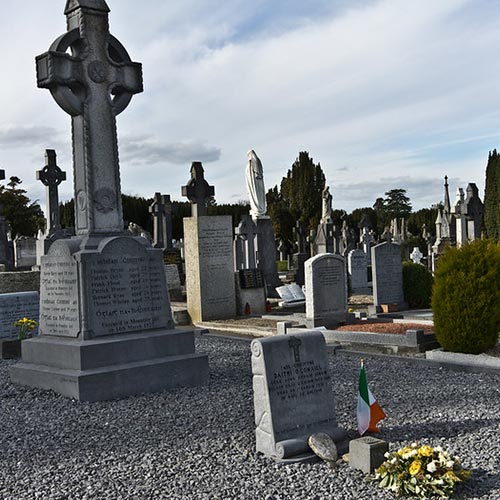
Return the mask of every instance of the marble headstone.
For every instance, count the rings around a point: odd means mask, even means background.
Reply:
[[[325,339],[320,332],[313,331],[304,333],[253,340],[251,345],[256,438],[256,450],[277,460],[299,461],[312,455],[307,442],[310,435],[322,432],[328,434],[337,443],[344,439],[345,433],[337,424],[335,409],[335,402],[327,360]]]
[[[315,327],[320,326],[331,327],[336,326],[339,322],[347,320],[347,281],[345,259],[341,256],[334,254],[320,254],[305,261],[305,270],[306,320],[309,326]]]

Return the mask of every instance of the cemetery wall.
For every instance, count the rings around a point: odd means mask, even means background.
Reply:
[[[0,272],[0,294],[5,293],[10,293],[30,291],[40,291],[40,271],[27,271],[25,272]]]

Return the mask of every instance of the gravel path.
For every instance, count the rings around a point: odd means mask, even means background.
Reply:
[[[204,336],[197,340],[197,349],[209,352],[211,370],[209,386],[141,396],[118,401],[97,403],[77,403],[49,392],[12,386],[8,378],[9,361],[0,361],[0,498],[12,500],[154,499],[213,500],[261,500],[386,499],[394,498],[340,461],[334,471],[322,464],[279,467],[254,452],[254,430],[249,341]],[[461,457],[465,466],[473,469],[473,480],[460,491],[458,498],[500,499],[500,376],[488,374],[466,374],[365,356],[370,387],[390,417],[383,423],[382,438],[390,442],[391,449],[415,441],[439,445]],[[355,410],[359,359],[352,357],[331,355],[331,365],[339,424],[350,430],[355,429]]]

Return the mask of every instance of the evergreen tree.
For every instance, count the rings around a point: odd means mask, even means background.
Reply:
[[[284,239],[291,239],[292,231],[296,221],[302,222],[307,232],[312,229],[316,229],[321,217],[322,207],[322,191],[325,185],[325,176],[319,163],[315,164],[308,152],[300,152],[298,157],[287,174],[282,180],[279,192],[277,186],[268,191],[267,196],[268,212],[272,220],[276,235]]]
[[[496,149],[489,152],[488,161],[486,169],[485,192],[484,201],[485,208],[484,219],[486,233],[488,237],[498,241],[500,238],[500,155],[498,154]]]
[[[37,201],[32,201],[26,195],[27,191],[18,187],[23,182],[17,176],[11,176],[7,186],[0,185],[0,206],[3,206],[2,214],[11,227],[13,240],[17,236],[36,236],[39,230],[44,228],[45,224],[45,220],[43,212]]]

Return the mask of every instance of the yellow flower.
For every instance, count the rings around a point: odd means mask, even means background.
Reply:
[[[409,471],[410,475],[414,476],[418,474],[420,472],[422,463],[418,460],[416,460],[412,462],[409,468]]]
[[[420,447],[418,451],[418,455],[422,457],[428,457],[432,456],[433,452],[433,448],[427,445],[424,445]]]

